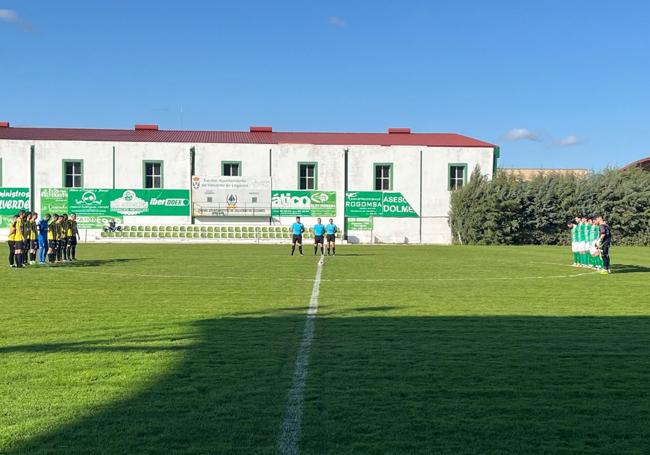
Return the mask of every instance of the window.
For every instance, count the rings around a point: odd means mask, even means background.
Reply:
[[[298,168],[298,177],[299,175],[298,189],[303,190],[317,190],[317,163],[299,163]]]
[[[79,160],[63,160],[63,186],[66,188],[83,188],[83,161]]]
[[[459,163],[455,163],[453,164],[449,164],[449,181],[448,190],[455,190],[461,188],[466,183],[467,175],[467,164]]]
[[[222,161],[222,176],[241,176],[241,162],[230,162]]]
[[[144,188],[148,189],[152,189],[163,188],[163,161],[145,161],[143,165],[144,171]]]
[[[380,163],[374,165],[375,173],[375,177],[374,190],[379,191],[392,190],[392,163]]]

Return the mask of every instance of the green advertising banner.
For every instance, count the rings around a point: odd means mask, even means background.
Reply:
[[[42,188],[40,192],[40,213],[43,215],[48,214],[59,214],[68,213],[68,188]]]
[[[373,226],[373,222],[372,218],[347,218],[347,231],[368,231],[372,230]]]
[[[189,197],[189,190],[163,190],[93,189],[43,188],[41,192],[41,213],[77,213],[79,226],[85,228],[103,228],[112,219],[119,223],[123,222],[123,216],[189,216],[190,212]]]
[[[0,227],[9,227],[12,216],[16,214],[21,210],[30,211],[30,192],[29,188],[18,187],[10,187],[8,188],[0,188]]]
[[[346,192],[345,197],[345,217],[353,217],[368,218],[372,216],[382,216],[382,193],[378,191],[361,191],[357,192]]]
[[[403,195],[399,192],[363,191],[356,192],[346,192],[345,199],[345,217],[367,218],[372,217],[418,217],[418,215]]]
[[[292,190],[273,190],[271,197],[271,212],[272,216],[315,216],[332,217],[336,215],[336,192],[332,191],[314,191]]]

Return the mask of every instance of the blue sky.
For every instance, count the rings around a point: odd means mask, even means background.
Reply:
[[[157,123],[163,128],[243,130],[254,124],[272,125],[276,131],[384,131],[389,127],[410,127],[417,132],[458,132],[502,145],[502,167],[583,167],[595,169],[629,163],[650,153],[650,1],[454,1],[230,1],[54,1],[0,0],[0,118],[18,126],[42,126],[130,128],[136,123]]]

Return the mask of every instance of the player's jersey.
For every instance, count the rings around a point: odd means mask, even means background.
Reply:
[[[24,226],[23,221],[21,218],[17,218],[15,222],[15,238],[14,236],[15,241],[21,241],[25,240],[24,235]]]
[[[53,220],[49,222],[47,232],[47,236],[48,240],[56,240],[55,237],[55,220],[54,222]]]
[[[328,235],[332,235],[336,234],[337,230],[337,228],[335,224],[331,224],[331,223],[325,226],[326,231]]]
[[[69,220],[67,223],[66,230],[66,236],[69,237],[73,237],[74,235],[74,225],[77,223]]]
[[[37,240],[38,236],[38,231],[37,222],[33,220],[30,223],[30,231],[31,229],[30,236],[30,240],[34,241]]]
[[[571,228],[571,239],[573,243],[574,243],[578,241],[578,227],[579,226],[575,225]]]
[[[16,230],[15,225],[15,221],[14,221],[11,226],[10,228],[8,240],[11,241],[15,241],[15,234]]]
[[[294,222],[291,227],[293,235],[302,235],[305,229],[304,230],[304,226],[302,223]]]
[[[325,226],[322,224],[315,224],[313,228],[314,234],[316,236],[323,236],[325,232]]]
[[[581,223],[580,226],[580,242],[586,242],[587,240],[587,224],[585,223]]]

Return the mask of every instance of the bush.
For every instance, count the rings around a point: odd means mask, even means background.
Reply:
[[[489,180],[476,169],[467,185],[451,194],[450,223],[455,241],[470,244],[569,244],[570,234],[566,224],[576,216],[604,216],[612,229],[615,243],[629,245],[650,245],[650,173],[635,169],[623,171],[612,169],[582,177],[559,175],[540,176],[530,181],[498,173],[493,180]]]

